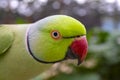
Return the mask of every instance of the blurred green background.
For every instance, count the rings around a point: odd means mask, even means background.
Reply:
[[[77,66],[73,64],[67,64],[68,68],[71,68],[67,70],[73,70],[71,71],[59,71],[59,74],[55,76],[50,78],[49,80],[120,80],[120,0],[0,0],[0,24],[18,24],[31,23],[43,18],[47,16],[58,14],[63,14],[71,16],[79,20],[86,26],[88,34],[87,33],[87,37],[89,44],[89,48],[87,57],[85,61],[79,66]],[[64,68],[66,67],[61,67]]]

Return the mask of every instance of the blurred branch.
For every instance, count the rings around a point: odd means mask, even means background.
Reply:
[[[66,64],[61,62],[62,63],[56,63],[48,70],[42,73],[36,77],[30,80],[47,80],[51,78],[52,77],[56,76],[60,73],[62,72],[68,74],[69,74],[73,71],[71,67]]]

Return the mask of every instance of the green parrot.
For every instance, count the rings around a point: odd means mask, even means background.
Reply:
[[[52,15],[54,16],[49,16],[38,21],[34,23],[28,24],[16,25],[4,25],[6,24],[0,25],[0,80],[28,80],[34,77],[45,70],[45,69],[50,67],[51,64],[46,64],[49,63],[53,63],[58,62],[69,59],[78,59],[78,64],[80,64],[85,58],[87,54],[88,45],[86,37],[86,30],[83,24],[81,23],[77,20],[69,16],[63,15]]]

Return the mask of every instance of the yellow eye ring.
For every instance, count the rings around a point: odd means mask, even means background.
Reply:
[[[54,30],[52,31],[51,32],[51,37],[56,40],[57,40],[61,39],[61,35],[59,31],[55,30]]]

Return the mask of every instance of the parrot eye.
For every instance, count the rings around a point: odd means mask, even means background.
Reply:
[[[57,40],[61,38],[60,32],[56,31],[58,30],[54,30],[51,32],[51,36],[52,38]]]

